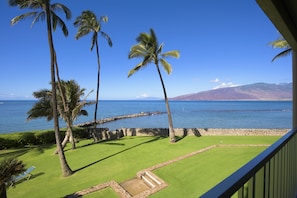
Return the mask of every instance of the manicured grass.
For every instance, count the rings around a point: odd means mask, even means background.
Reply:
[[[38,147],[29,149],[11,150],[0,151],[0,158],[7,157],[11,155],[16,156],[21,160],[29,167],[33,165],[37,167],[32,173],[35,175],[28,181],[23,181],[14,188],[8,189],[8,197],[41,197],[60,197],[103,183],[114,180],[120,183],[133,177],[135,177],[137,172],[144,169],[152,166],[184,155],[208,146],[221,143],[226,144],[271,144],[281,137],[277,136],[275,137],[269,136],[264,137],[240,136],[232,137],[228,136],[200,137],[186,137],[174,144],[169,143],[168,138],[152,137],[137,137],[126,137],[119,140],[92,144],[92,140],[86,140],[79,142],[77,150],[68,150],[65,152],[67,160],[72,170],[76,171],[74,175],[65,178],[61,176],[61,171],[58,156],[53,154],[56,146]],[[177,195],[192,197],[191,196],[197,197],[237,169],[246,162],[266,148],[263,147],[232,147],[219,147],[206,152],[183,160],[159,169],[155,170],[156,174],[170,185],[161,191],[151,197],[161,197]],[[96,192],[85,197],[116,197],[115,193],[109,188],[101,192]]]

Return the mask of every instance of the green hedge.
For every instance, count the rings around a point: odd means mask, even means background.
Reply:
[[[21,147],[35,145],[55,144],[56,143],[54,130],[45,130],[41,131],[37,131],[25,132],[6,134],[0,134],[0,149],[16,148]],[[89,133],[88,133],[86,128],[80,127],[75,127],[74,126],[73,131],[74,138],[79,139],[84,139],[89,137]],[[66,129],[62,129],[60,130],[62,139],[64,138],[66,131]]]

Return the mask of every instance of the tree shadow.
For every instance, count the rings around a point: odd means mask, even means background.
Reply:
[[[14,151],[0,154],[0,158],[5,158],[9,157],[16,158],[25,154],[31,150],[31,148],[21,148],[23,149],[18,149]]]
[[[156,137],[147,141],[140,143],[131,147],[125,149],[116,153],[110,155],[100,159],[87,165],[73,171],[76,172],[77,172],[89,167],[100,162],[115,156],[119,154],[123,153],[134,148],[141,146],[141,145],[150,143],[158,140],[163,139],[163,137],[158,137],[160,136]]]
[[[201,137],[201,134],[197,128],[193,128],[187,129],[189,128],[184,128],[183,131],[183,135],[181,136],[176,136],[176,142],[180,141],[189,135],[189,132],[192,132],[194,136],[199,137]]]
[[[91,146],[97,144],[102,144],[117,145],[122,146],[126,145],[122,143],[117,143],[111,142],[109,142],[113,140],[103,140],[96,142],[92,142],[87,144],[76,146],[76,149],[74,149],[75,150],[77,149],[86,147]],[[73,149],[69,148],[68,149],[64,149],[64,153],[70,151],[72,151]]]
[[[43,172],[38,172],[40,173],[33,174],[30,176],[24,178],[16,182],[12,185],[13,189],[17,184],[20,184],[24,182],[28,181],[40,176],[46,174]]]

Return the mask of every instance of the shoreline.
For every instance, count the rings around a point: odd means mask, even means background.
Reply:
[[[190,136],[202,137],[205,136],[282,136],[289,132],[292,129],[256,129],[248,128],[250,129],[244,128],[228,128],[230,129],[224,128],[174,128],[175,136],[183,137]],[[119,139],[123,137],[140,136],[154,136],[167,137],[169,136],[169,132],[168,128],[122,128],[111,131],[107,128],[97,128],[96,135],[102,140],[114,140]]]
[[[174,128],[175,134],[177,136],[232,136],[282,136],[291,130],[292,129],[266,129],[246,128]],[[146,135],[150,136],[155,135],[168,136],[168,128],[123,128],[115,130],[121,132],[122,131],[125,137],[126,136],[141,136]]]

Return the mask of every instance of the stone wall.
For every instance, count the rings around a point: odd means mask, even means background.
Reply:
[[[196,137],[203,136],[282,136],[287,133],[291,129],[232,129],[210,128],[175,128],[175,135],[184,137],[185,136],[198,136]],[[125,136],[157,136],[168,137],[168,128],[122,128],[114,131],[102,130],[100,135],[100,139],[104,140],[108,140],[119,139]]]
[[[211,128],[175,128],[175,135],[178,136],[188,136],[186,135],[193,136],[245,136],[249,135],[256,136],[281,136],[288,132],[291,129],[233,129]],[[119,131],[123,131],[123,135],[126,136],[151,136],[158,135],[167,137],[168,135],[168,128],[123,128]]]

